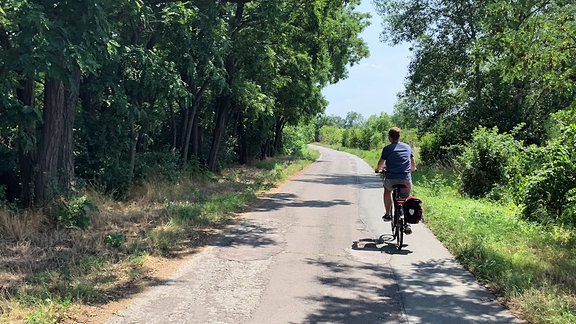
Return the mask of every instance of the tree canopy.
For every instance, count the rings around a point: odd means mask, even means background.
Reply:
[[[6,189],[0,198],[19,202],[24,205],[47,202],[59,195],[75,190],[79,180],[99,183],[112,192],[121,193],[150,168],[168,161],[179,168],[193,159],[213,170],[230,163],[246,163],[249,159],[270,156],[282,149],[282,132],[285,126],[298,124],[324,111],[326,102],[320,92],[323,87],[347,77],[346,68],[368,55],[367,45],[358,36],[368,24],[369,15],[355,11],[359,1],[316,0],[303,2],[242,0],[232,1],[163,1],[159,0],[54,2],[43,0],[8,0],[0,4],[0,119],[1,185]]]

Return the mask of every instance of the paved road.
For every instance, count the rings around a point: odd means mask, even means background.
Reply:
[[[477,284],[473,276],[463,269],[422,224],[413,227],[414,234],[405,237],[405,248],[399,252],[389,245],[354,245],[355,241],[374,238],[390,231],[388,223],[382,223],[382,189],[380,179],[374,175],[372,167],[353,155],[317,147],[322,156],[304,173],[288,182],[215,243],[190,259],[174,276],[135,300],[127,309],[114,315],[107,323],[415,323],[508,323],[519,322],[494,300],[494,296]]]

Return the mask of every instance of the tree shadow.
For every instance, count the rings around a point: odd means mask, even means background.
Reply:
[[[252,209],[253,212],[268,212],[285,208],[329,208],[338,205],[351,205],[351,202],[342,199],[324,200],[299,200],[297,194],[280,193],[276,194],[273,194],[261,199],[260,205]]]
[[[314,175],[311,177],[305,177],[293,180],[295,182],[319,183],[331,185],[346,185],[353,186],[360,189],[375,189],[382,188],[382,179],[375,175],[353,175],[345,174],[339,175]]]
[[[317,311],[307,316],[305,323],[327,322],[332,323],[402,323],[406,322],[425,323],[521,323],[518,319],[506,312],[502,306],[496,301],[494,295],[479,286],[473,285],[474,277],[451,260],[444,259],[413,263],[410,268],[415,270],[398,269],[394,271],[390,268],[380,265],[364,264],[360,266],[349,265],[318,259],[308,259],[308,263],[325,268],[322,277],[317,277],[318,282],[327,287],[324,291],[331,291],[330,287],[346,289],[352,297],[329,296],[318,293],[312,293],[304,299],[321,304]],[[390,285],[376,286],[370,276],[389,277],[392,281]],[[378,252],[378,250],[370,247],[365,251]]]
[[[411,265],[409,271],[397,271],[396,276],[402,291],[403,298],[406,302],[406,310],[411,319],[431,323],[506,323],[519,322],[515,317],[505,311],[504,307],[496,301],[496,296],[477,284],[475,277],[456,262],[451,259],[438,259],[424,262],[417,262]]]
[[[406,321],[402,314],[402,307],[398,293],[398,287],[394,284],[382,285],[378,278],[392,278],[392,273],[389,267],[375,264],[349,265],[326,260],[321,259],[308,259],[307,263],[323,268],[322,275],[316,278],[327,289],[322,289],[323,292],[342,291],[339,295],[333,294],[312,293],[304,299],[308,302],[312,302],[319,305],[316,311],[308,315],[303,322],[308,323],[405,323]],[[330,288],[338,288],[336,291]]]

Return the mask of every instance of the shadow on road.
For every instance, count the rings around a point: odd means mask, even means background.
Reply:
[[[296,208],[300,207],[307,208],[329,208],[338,205],[351,205],[351,202],[341,199],[336,199],[328,201],[326,200],[300,200],[297,195],[284,193],[277,193],[261,199],[262,203],[253,209],[254,212],[268,212],[285,208]]]
[[[407,244],[404,244],[402,249],[398,250],[395,245],[395,242],[391,234],[382,234],[379,239],[367,238],[359,239],[358,241],[354,241],[352,245],[352,250],[363,251],[378,252],[390,254],[407,255],[414,252],[406,248]]]
[[[393,273],[391,268],[380,265],[365,264],[361,265],[346,265],[321,259],[313,260],[309,258],[308,262],[325,268],[323,276],[316,279],[326,288],[320,293],[309,295],[306,299],[320,304],[316,312],[308,315],[305,322],[310,323],[326,322],[333,323],[403,323],[407,322],[422,323],[518,323],[517,319],[503,311],[501,305],[494,301],[494,296],[486,291],[469,285],[463,287],[460,283],[474,281],[474,278],[451,260],[438,260],[414,263],[407,269],[401,269]],[[338,288],[345,288],[351,297],[329,295]],[[371,277],[390,278],[389,284],[375,285]],[[376,252],[381,251],[368,243],[362,250]],[[402,306],[399,300],[411,301]],[[394,248],[391,246],[384,246],[384,250]]]
[[[324,268],[323,275],[316,278],[327,289],[322,289],[323,294],[312,295],[305,297],[306,301],[319,304],[318,310],[306,317],[305,323],[404,323],[406,319],[402,319],[401,305],[399,300],[397,287],[391,280],[389,285],[378,284],[381,280],[373,280],[380,278],[391,278],[392,274],[390,268],[379,265],[364,264],[360,266],[353,266],[327,260],[321,259],[308,259],[307,263]],[[344,294],[329,294],[342,288],[346,288]]]
[[[382,180],[376,175],[354,175],[344,174],[342,175],[314,175],[311,177],[301,178],[293,180],[295,182],[320,183],[324,184],[337,185],[349,185],[354,186],[361,189],[375,189],[382,188]]]
[[[270,238],[270,235],[278,231],[272,228],[263,226],[249,221],[244,221],[236,226],[237,227],[222,235],[213,245],[224,247],[231,246],[243,246],[255,248],[256,247],[261,247],[265,245],[274,245],[278,244],[278,241]]]

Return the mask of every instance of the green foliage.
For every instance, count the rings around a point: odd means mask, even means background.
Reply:
[[[0,107],[0,132],[1,168],[22,178],[14,182],[23,186],[34,183],[37,188],[48,187],[29,178],[45,173],[33,172],[39,166],[32,153],[41,151],[42,113],[52,114],[43,99],[50,90],[43,78],[63,83],[67,101],[78,98],[77,115],[66,119],[62,129],[73,130],[73,144],[56,137],[54,147],[65,148],[74,153],[73,161],[65,161],[75,168],[62,178],[49,175],[59,188],[70,188],[78,178],[99,187],[119,199],[124,198],[134,182],[150,176],[175,178],[189,160],[193,159],[214,169],[259,157],[269,157],[282,151],[281,133],[285,127],[299,125],[322,113],[327,104],[321,93],[322,87],[346,78],[346,68],[368,55],[367,46],[359,36],[368,23],[369,14],[356,12],[359,0],[338,3],[281,1],[239,2],[168,2],[160,4],[138,1],[101,1],[96,4],[82,0],[51,6],[40,0],[15,1],[7,0],[0,8]],[[303,143],[309,142],[308,129],[302,134],[290,129],[286,132],[285,149],[292,155],[302,154]],[[59,102],[54,109],[63,109]]]
[[[417,129],[413,129],[407,128],[409,129],[402,129],[401,132],[401,136],[400,140],[408,144],[413,148],[420,147],[420,141],[417,133]]]
[[[60,323],[68,319],[72,315],[69,309],[71,305],[72,299],[72,295],[68,295],[63,298],[60,296],[50,297],[40,301],[34,301],[38,305],[35,311],[27,315],[27,322],[32,324],[39,323],[45,324],[52,323]]]
[[[554,222],[576,227],[576,125],[573,113],[567,112],[555,115],[558,122],[558,135],[550,140],[548,144],[540,149],[540,154],[534,162],[538,165],[534,173],[527,178],[524,200],[524,216],[529,219],[537,220],[544,223]]]
[[[416,176],[424,176],[414,182],[414,189],[418,191],[418,197],[423,198],[426,224],[460,262],[480,280],[488,285],[500,296],[522,309],[522,317],[532,323],[572,323],[576,315],[576,299],[574,295],[576,284],[571,273],[576,259],[575,248],[576,241],[573,230],[550,225],[546,227],[521,218],[521,209],[512,204],[467,198],[459,195],[450,180],[452,176],[434,169],[431,174],[426,168],[423,173],[417,172]]]
[[[426,132],[422,137],[420,141],[420,154],[422,163],[426,165],[433,165],[437,163],[441,159],[439,152],[441,152],[442,145],[439,140],[437,135],[434,133]]]
[[[304,156],[306,149],[306,144],[314,141],[314,127],[311,125],[301,125],[296,127],[292,126],[285,127],[283,132],[284,146],[283,144],[284,153],[291,156],[300,158]]]
[[[342,141],[341,145],[347,147],[360,149],[364,145],[362,135],[362,130],[358,128],[346,128],[343,133],[342,137]]]
[[[360,113],[352,111],[347,113],[345,120],[344,128],[362,128],[364,125],[365,121],[364,117]]]
[[[123,246],[126,242],[126,239],[124,234],[119,232],[113,232],[106,235],[105,239],[105,243],[109,246],[110,246],[114,248],[119,248]]]
[[[446,166],[452,164],[453,152],[443,149],[463,144],[471,139],[471,132],[480,126],[488,128],[496,127],[503,132],[511,132],[522,122],[525,126],[513,135],[528,144],[544,145],[551,113],[568,108],[575,101],[574,82],[576,53],[574,43],[576,5],[568,1],[534,1],[521,4],[498,0],[486,2],[395,0],[376,0],[375,5],[383,20],[383,38],[393,44],[411,42],[412,58],[406,83],[406,91],[400,95],[393,121],[402,128],[417,128],[430,134],[422,144],[422,159],[427,164],[439,163]]]
[[[448,180],[438,173],[433,176],[430,180],[426,175],[421,176],[418,182],[419,182],[420,186],[427,188],[429,190],[429,194],[433,197],[439,196],[446,191],[447,188],[449,188],[448,184]],[[421,170],[418,171],[421,172]]]
[[[164,151],[156,150],[158,151],[144,152],[138,156],[138,163],[135,168],[135,179],[156,179],[161,178],[170,181],[176,180],[180,175],[182,171],[180,167],[180,157],[175,151]]]
[[[63,197],[60,198],[51,209],[50,213],[53,219],[60,225],[67,227],[77,227],[83,229],[87,228],[91,224],[90,213],[99,210],[90,200],[87,196],[81,196],[79,197],[74,197],[67,199]]]
[[[320,128],[318,140],[323,143],[331,145],[341,145],[343,140],[344,129],[341,127],[324,125]]]
[[[499,134],[497,128],[489,129],[481,127],[474,131],[472,140],[464,146],[462,154],[459,156],[457,168],[459,172],[460,187],[463,192],[473,197],[483,197],[494,188],[498,184],[505,184],[508,179],[507,166],[515,162],[515,160],[519,153],[520,144],[509,134]]]

